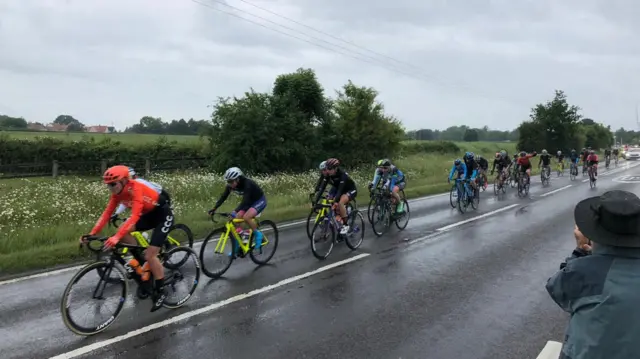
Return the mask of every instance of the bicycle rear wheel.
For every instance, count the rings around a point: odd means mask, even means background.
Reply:
[[[375,207],[374,206],[372,229],[375,235],[379,237],[383,235],[388,229],[391,223],[391,209],[386,201],[382,203],[377,203]]]
[[[396,226],[399,230],[404,230],[407,226],[409,222],[410,218],[410,212],[409,205],[407,200],[403,198],[402,200],[404,203],[404,213],[402,214],[394,221]],[[403,223],[400,221],[404,221],[404,224],[400,224]]]
[[[226,227],[221,227],[211,232],[202,243],[200,251],[200,263],[204,274],[211,278],[218,278],[224,274],[230,267],[235,257],[233,250],[233,242],[236,240],[231,235],[222,243],[221,241],[225,235],[226,231]],[[220,262],[221,266],[217,267],[211,262]],[[208,255],[212,255],[211,259]]]
[[[471,202],[471,205],[474,210],[477,210],[479,206],[480,197],[479,196],[480,192],[479,189],[476,188],[474,191],[474,196]]]
[[[369,204],[367,210],[367,214],[368,220],[370,224],[373,224],[373,209],[375,206],[377,202],[377,195],[375,195],[370,199]]]
[[[346,235],[344,235],[345,243],[351,250],[357,249],[362,243],[364,239],[364,235],[365,223],[363,215],[357,210],[352,212],[348,221],[349,229],[349,233]]]
[[[199,282],[200,274],[200,265],[197,254],[192,248],[186,247],[176,247],[164,254],[163,266],[168,270],[165,270],[165,287],[167,290],[167,296],[162,306],[170,309],[175,309],[183,306],[192,295],[196,289]],[[172,260],[174,256],[178,258],[177,262]],[[184,289],[184,291],[178,291],[178,289]]]
[[[329,218],[326,217],[314,225],[312,232],[312,237],[310,242],[312,253],[317,259],[324,260],[330,255],[333,249],[336,237],[336,231]],[[322,251],[321,247],[325,244],[327,245],[327,249]]]
[[[76,273],[71,279],[66,287],[61,300],[60,308],[63,321],[66,327],[76,334],[84,336],[91,336],[106,330],[115,320],[121,312],[127,296],[128,289],[127,274],[123,267],[113,262],[100,261],[89,264]],[[78,296],[77,294],[71,295],[71,292],[77,284],[81,289],[85,289],[89,297],[92,297],[95,302],[91,311],[94,313],[100,313],[104,307],[104,294],[107,288],[113,293],[115,308],[96,324],[82,324],[72,315],[70,310],[71,304],[71,299]],[[78,284],[82,278],[95,271],[95,277],[88,278],[88,283],[81,286]],[[88,317],[85,314],[83,318]]]
[[[451,189],[450,192],[450,204],[452,208],[456,208],[457,202],[457,192],[456,185],[454,184]]]
[[[274,222],[268,220],[264,220],[259,223],[258,229],[263,233],[263,241],[261,246],[258,250],[255,246],[255,235],[252,235],[250,240],[252,244],[252,247],[249,253],[251,260],[258,265],[263,265],[268,263],[273,257],[278,247],[279,239],[278,230]]]

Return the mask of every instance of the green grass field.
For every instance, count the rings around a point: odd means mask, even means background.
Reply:
[[[201,142],[207,140],[199,136],[173,135],[136,134],[134,133],[115,133],[111,134],[62,132],[42,132],[20,131],[0,131],[0,135],[6,135],[12,138],[31,140],[41,137],[48,137],[68,141],[81,141],[87,139],[93,138],[97,141],[107,138],[125,143],[147,143],[156,141],[163,136],[169,141],[184,142]]]
[[[61,177],[57,179],[44,178],[0,180],[0,233],[4,233],[0,241],[0,275],[40,268],[86,259],[78,250],[78,238],[89,231],[103,210],[108,198],[108,191],[97,178]],[[172,196],[178,222],[186,223],[194,232],[196,239],[200,239],[214,227],[206,214],[223,190],[224,185],[220,174],[199,172],[150,175],[148,179],[162,184]],[[310,210],[308,196],[317,180],[318,172],[314,170],[302,174],[264,176],[255,178],[265,191],[269,203],[262,217],[282,221],[306,218]],[[454,159],[463,156],[463,152],[456,155],[421,154],[393,160],[407,176],[407,186],[405,192],[409,198],[449,191],[447,177]],[[515,143],[457,143],[463,151],[472,151],[491,160],[495,152],[504,148],[511,154],[515,151]],[[349,170],[358,185],[359,193],[357,200],[360,206],[366,206],[369,200],[366,185],[372,179],[373,167]],[[232,195],[222,209],[229,210],[237,205],[239,198]],[[305,230],[300,228],[302,236]]]

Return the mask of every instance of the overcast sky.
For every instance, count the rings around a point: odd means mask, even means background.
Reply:
[[[239,96],[251,87],[258,91],[269,91],[276,76],[303,67],[314,68],[326,92],[331,95],[348,80],[377,89],[387,111],[401,119],[407,129],[440,128],[456,125],[512,129],[528,116],[532,105],[551,99],[556,88],[566,91],[570,102],[583,108],[583,115],[613,126],[636,129],[635,108],[640,99],[640,23],[640,2],[612,0],[511,0],[499,1],[477,0],[196,0],[120,0],[0,0],[0,113],[24,117],[30,121],[50,122],[59,114],[69,114],[90,125],[112,124],[121,129],[147,115],[165,118],[208,118],[217,96]],[[350,45],[286,20],[281,15],[360,46]],[[307,42],[278,33],[271,28],[301,38]],[[238,18],[251,19],[264,27]],[[266,8],[277,16],[253,6]]]

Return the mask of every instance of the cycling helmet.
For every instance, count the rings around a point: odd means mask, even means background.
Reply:
[[[480,156],[479,154],[476,158],[476,160],[480,161],[482,158],[481,154]]]
[[[129,171],[129,175],[132,179],[133,178],[136,176],[136,173],[133,167],[129,167],[128,169]]]
[[[121,165],[117,165],[109,168],[104,172],[103,177],[103,182],[106,184],[114,183],[122,180],[130,178],[129,167]]]
[[[525,157],[526,156],[526,152],[525,151],[521,151],[520,153],[520,157]]]
[[[319,170],[325,170],[326,168],[326,161],[322,161],[319,166]]]
[[[382,159],[377,162],[378,167],[387,167],[391,166],[391,163],[389,159]]]
[[[473,155],[472,154],[471,152],[465,152],[464,157],[464,158],[468,158]]]
[[[461,164],[461,159],[457,159],[455,160],[454,161],[454,165],[458,166],[459,165]]]
[[[557,153],[557,155],[561,155],[562,153],[562,151],[558,150]]]
[[[591,154],[595,154],[595,151],[594,150],[590,150],[589,153]]]
[[[333,169],[338,167],[340,163],[338,159],[334,158],[328,158],[330,159],[326,160],[326,168],[329,169]]]
[[[571,151],[572,154],[575,154],[576,152],[575,148],[574,150],[573,148]]]
[[[238,179],[241,176],[243,176],[243,173],[241,169],[237,167],[232,167],[228,169],[227,169],[223,177],[225,181],[230,181]]]
[[[548,153],[546,149],[543,149],[542,152],[542,154],[547,155],[545,154],[549,154]]]

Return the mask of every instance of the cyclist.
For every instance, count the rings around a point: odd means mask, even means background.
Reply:
[[[357,188],[355,183],[351,177],[343,169],[339,168],[340,163],[338,159],[334,158],[330,158],[326,160],[326,166],[327,174],[324,178],[319,188],[317,188],[317,193],[313,204],[315,205],[326,188],[326,187],[330,182],[333,187],[329,193],[329,197],[335,198],[338,200],[334,204],[334,209],[338,208],[339,214],[336,218],[337,221],[342,224],[340,234],[347,234],[349,231],[349,227],[347,221],[347,215],[345,205],[350,201],[356,198],[357,194]]]
[[[483,182],[483,187],[486,189],[488,186],[488,181],[486,173],[488,170],[489,164],[487,160],[480,155],[476,156],[476,160],[478,167],[478,174],[482,180]]]
[[[611,159],[611,152],[612,152],[610,147],[607,147],[604,152],[606,166],[607,164],[607,167]]]
[[[550,174],[550,167],[551,157],[548,153],[546,149],[543,149],[541,154],[540,157],[539,164],[538,168],[539,167],[540,169],[541,165],[543,166],[543,170],[546,171],[547,178]]]
[[[538,154],[534,151],[534,152],[530,154],[528,154],[524,151],[521,151],[520,154],[519,158],[517,160],[518,167],[520,175],[521,175],[526,172],[527,176],[527,184],[531,183],[530,182],[530,177],[531,165],[530,158],[534,157]]]
[[[574,173],[577,175],[577,167],[580,160],[580,154],[577,153],[575,149],[572,149],[570,154],[569,156],[571,163],[570,171],[572,171],[574,167],[576,168]]]
[[[492,176],[494,172],[497,165],[498,169],[500,181],[502,183],[507,176],[506,173],[511,165],[511,161],[506,152],[507,151],[502,151],[497,153],[492,166],[491,174]]]
[[[560,164],[562,172],[564,169],[564,157],[565,157],[561,150],[558,150],[555,157],[556,159],[558,164]]]
[[[404,210],[404,204],[399,195],[399,191],[406,187],[405,177],[402,171],[392,164],[389,159],[383,159],[378,161],[373,180],[368,187],[370,191],[377,186],[381,178],[384,182],[383,189],[391,189],[391,193],[397,204],[396,209],[396,213],[402,213]]]
[[[160,193],[162,192],[162,186],[158,184],[153,182],[147,181],[137,176],[137,174],[133,168],[129,166],[129,172],[130,178],[136,181],[141,182],[152,188],[156,189],[157,192]],[[125,211],[127,207],[123,204],[121,203],[118,207],[115,212],[111,217],[111,221],[112,220],[116,219],[119,215]]]
[[[583,164],[583,175],[587,170],[587,165],[586,165],[588,154],[589,156],[589,150],[588,150],[585,148],[583,148],[581,153],[581,157]]]
[[[617,164],[617,162],[619,155],[619,149],[618,147],[614,147],[612,151],[613,157],[614,155],[614,160],[615,160]]]
[[[155,289],[152,295],[154,304],[150,311],[154,312],[160,308],[166,297],[164,285],[164,272],[163,267],[159,259],[158,254],[166,239],[168,233],[174,222],[170,198],[167,192],[163,190],[159,192],[143,182],[132,180],[127,166],[118,165],[107,169],[103,176],[103,181],[109,188],[111,196],[106,208],[89,235],[95,235],[103,229],[118,204],[123,203],[126,207],[131,208],[131,215],[119,228],[117,233],[109,238],[105,243],[105,248],[112,248],[121,240],[133,245],[137,244],[135,239],[129,234],[134,231],[145,231],[153,229],[150,243],[144,253],[145,259],[155,280]],[[85,240],[84,235],[81,241]]]
[[[237,167],[231,167],[224,173],[223,177],[227,184],[224,191],[212,209],[208,211],[208,215],[214,215],[217,210],[226,200],[232,191],[242,196],[242,201],[231,213],[231,218],[242,218],[251,229],[255,240],[255,248],[260,250],[264,236],[253,219],[267,207],[267,201],[263,191],[257,183],[244,175],[241,169]],[[233,254],[238,250],[236,241],[233,241]]]
[[[468,170],[466,164],[460,159],[455,159],[449,175],[448,178],[449,183],[453,178],[454,174],[457,174],[456,179],[463,178],[463,179],[467,177],[467,172]]]
[[[597,180],[597,168],[599,160],[597,155],[594,150],[590,150],[589,152],[589,156],[587,158],[585,164],[590,168],[594,168],[592,169],[594,176],[594,180]]]
[[[467,171],[466,172],[466,179],[470,181],[472,187],[475,192],[477,185],[475,181],[478,171],[479,167],[477,162],[475,159],[475,154],[472,152],[466,152],[463,158]]]

